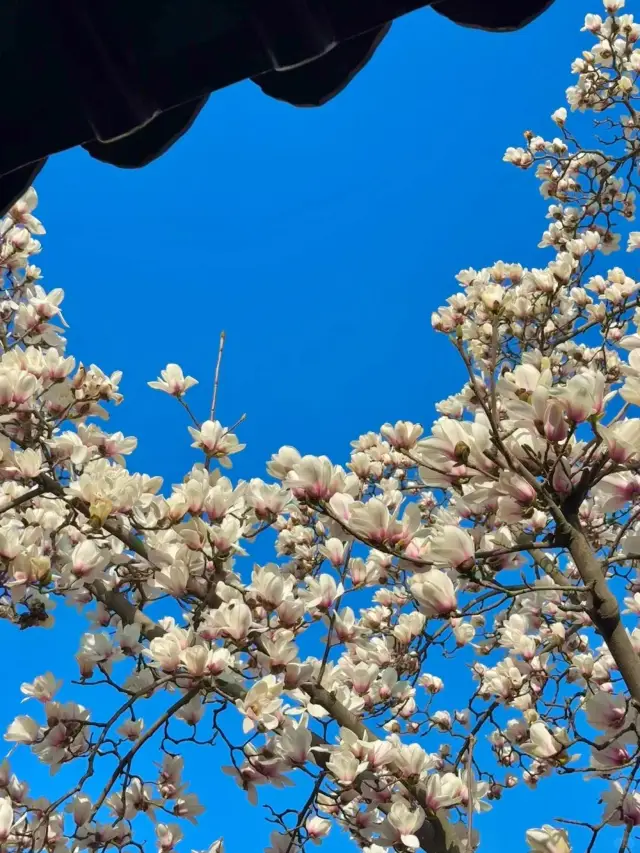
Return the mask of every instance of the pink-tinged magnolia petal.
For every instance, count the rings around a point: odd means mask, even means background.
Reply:
[[[7,797],[2,797],[0,800],[0,844],[4,843],[7,839],[13,825],[14,813],[11,800]]]

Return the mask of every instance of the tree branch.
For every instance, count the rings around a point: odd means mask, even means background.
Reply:
[[[591,603],[586,602],[585,608],[595,627],[605,642],[634,700],[640,704],[640,660],[634,651],[627,633],[621,621],[619,605],[606,580],[605,571],[595,555],[582,529],[577,511],[566,516],[561,512],[552,512],[559,532],[563,538],[579,572],[586,591],[590,594]],[[532,547],[527,549],[535,561],[555,583],[566,584],[566,578],[551,559],[538,549]],[[576,594],[581,590],[576,587]]]
[[[569,551],[585,585],[591,594],[591,606],[587,605],[587,611],[595,626],[603,638],[634,701],[640,705],[640,660],[634,651],[629,637],[622,623],[617,599],[610,589],[602,566],[596,557],[582,529],[578,515],[567,516],[566,520],[569,527]]]

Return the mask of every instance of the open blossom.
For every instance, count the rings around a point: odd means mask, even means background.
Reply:
[[[376,546],[387,545],[394,547],[400,547],[408,545],[415,535],[420,525],[419,508],[414,504],[408,505],[401,519],[398,519],[399,508],[391,513],[385,503],[378,498],[373,498],[362,504],[356,504],[352,507],[350,515],[350,526],[358,535]]]
[[[346,788],[351,786],[357,775],[367,766],[366,762],[360,762],[352,753],[341,750],[333,751],[326,767],[340,785]]]
[[[15,718],[8,728],[5,734],[5,740],[17,743],[28,744],[34,744],[38,739],[41,732],[41,728],[37,722],[28,716],[21,715]]]
[[[307,607],[318,607],[326,609],[330,607],[338,597],[343,594],[344,589],[342,583],[337,583],[332,575],[324,573],[316,578],[307,578],[307,590],[302,593],[307,603]]]
[[[248,505],[252,507],[258,520],[270,520],[284,510],[291,500],[290,492],[275,484],[267,484],[254,477],[249,483],[244,493],[244,499]]]
[[[50,702],[63,683],[55,679],[55,676],[48,671],[45,675],[37,676],[32,683],[23,683],[21,686],[21,692],[25,694],[25,701],[30,698],[35,698],[44,703]]]
[[[197,384],[197,380],[190,376],[185,377],[180,366],[171,362],[161,372],[161,377],[156,380],[148,382],[149,387],[162,391],[173,396],[180,397],[190,388]]]
[[[563,751],[566,744],[560,730],[557,730],[555,737],[542,721],[532,723],[529,730],[529,740],[521,745],[522,750],[527,753],[538,758],[551,758],[556,756]]]
[[[144,720],[140,718],[136,720],[127,720],[117,730],[118,734],[127,740],[134,741],[139,737],[144,727]]]
[[[166,824],[160,823],[156,825],[156,833],[158,848],[161,853],[167,853],[175,849],[175,845],[181,840],[183,835],[180,827],[176,824]]]
[[[472,641],[475,635],[476,631],[475,627],[469,622],[456,620],[452,620],[453,633],[456,639],[457,645],[461,647],[466,645]]]
[[[10,798],[4,796],[0,798],[0,844],[3,844],[8,838],[13,824],[14,816],[14,812]]]
[[[591,752],[590,764],[593,768],[604,772],[627,766],[632,760],[636,746],[634,736],[630,731],[620,737],[612,740],[609,735],[600,736],[595,739]]]
[[[192,427],[187,427],[193,439],[192,447],[202,449],[208,457],[213,457],[225,468],[231,468],[230,456],[243,450],[246,445],[240,443],[235,435],[225,428],[217,421],[206,420],[199,429]]]
[[[402,776],[408,778],[418,778],[427,770],[432,768],[432,762],[429,756],[421,746],[415,742],[411,744],[395,744],[394,764]]]
[[[152,640],[149,647],[145,652],[152,660],[154,664],[166,672],[172,672],[176,670],[181,663],[182,645],[178,637],[172,634],[162,636]]]
[[[376,769],[385,766],[394,761],[397,755],[397,750],[395,745],[391,742],[387,740],[378,740],[366,748],[366,756],[369,767]]]
[[[576,424],[582,423],[593,415],[598,415],[602,411],[605,381],[604,374],[593,372],[580,373],[570,379],[565,387],[558,390],[555,394],[562,404],[570,421]]]
[[[447,731],[451,729],[452,722],[450,713],[445,710],[434,711],[431,717],[432,723],[439,729],[443,731]]]
[[[599,425],[598,432],[604,439],[607,445],[610,458],[617,463],[624,463],[635,457],[640,451],[640,418],[630,418],[607,427]]]
[[[354,611],[347,607],[338,612],[333,614],[333,629],[339,640],[343,642],[355,640],[361,633],[361,629],[358,625]]]
[[[509,649],[514,654],[522,655],[525,660],[529,661],[535,656],[537,645],[537,641],[535,637],[527,635],[530,629],[528,621],[525,616],[519,613],[515,613],[507,620],[499,630],[499,644]]]
[[[613,781],[603,795],[602,800],[604,804],[604,819],[613,825],[620,825],[625,824],[634,827],[640,826],[640,794],[636,791],[626,792],[619,781]]]
[[[606,692],[600,691],[587,697],[584,707],[589,724],[596,729],[614,731],[623,727],[628,713],[627,703],[624,697],[620,694],[613,695]]]
[[[571,847],[569,843],[569,837],[566,830],[556,828],[550,825],[545,825],[539,829],[531,829],[526,831],[526,841],[529,846],[531,853],[571,853]]]
[[[284,629],[275,631],[270,635],[263,636],[261,644],[262,650],[256,654],[258,659],[263,667],[267,670],[271,670],[276,672],[280,671],[295,660],[298,656],[298,647],[292,640],[294,635],[292,631]]]
[[[628,238],[627,250],[631,252],[636,250],[636,249],[640,248],[640,231],[633,231],[629,233]]]
[[[103,570],[108,563],[108,559],[100,550],[92,540],[87,539],[75,546],[71,554],[71,563],[69,567],[71,574],[83,582],[88,582],[95,579]]]
[[[444,684],[441,678],[426,672],[420,678],[420,684],[430,693],[434,694],[439,692],[444,688]]]
[[[343,488],[345,476],[343,470],[338,466],[333,465],[329,459],[325,456],[318,457],[307,455],[295,462],[284,480],[283,485],[291,489],[294,495],[299,498],[306,498],[313,501],[329,500],[334,494]]]
[[[640,494],[640,476],[629,472],[618,472],[603,477],[596,490],[601,497],[603,511],[608,512],[614,511],[622,508]]]
[[[244,698],[236,700],[236,706],[244,717],[243,728],[244,733],[251,731],[257,723],[267,729],[274,729],[279,723],[278,713],[282,704],[281,694],[283,685],[272,675],[268,675],[250,687]]]
[[[280,736],[278,742],[283,755],[293,764],[303,765],[311,755],[312,735],[307,726],[307,719],[303,716],[297,724],[288,725]]]
[[[461,803],[463,785],[459,777],[453,773],[445,773],[441,775],[434,773],[427,777],[425,788],[425,801],[432,812],[436,812],[440,809],[449,807]]]
[[[382,838],[392,844],[401,841],[404,846],[410,849],[419,849],[420,843],[415,834],[420,828],[424,822],[425,818],[424,812],[420,808],[412,809],[403,799],[394,802],[387,816],[387,827],[382,829]]]
[[[417,453],[427,467],[420,471],[426,486],[432,481],[435,486],[450,482],[450,477],[467,474],[468,467],[473,466],[474,470],[489,470],[492,466],[485,452],[490,447],[490,433],[486,426],[478,420],[471,422],[461,422],[444,416],[436,421],[432,427],[431,436],[418,442]],[[436,475],[435,471],[439,471],[448,476]]]
[[[173,813],[178,817],[188,819],[193,825],[197,824],[197,817],[204,813],[205,809],[195,794],[184,794],[176,799],[173,809]]]
[[[216,609],[209,612],[207,619],[201,632],[205,636],[212,639],[220,636],[229,637],[237,642],[244,640],[250,631],[252,623],[252,616],[250,608],[241,601],[234,600],[228,603],[224,602]]]
[[[416,444],[423,432],[423,426],[406,421],[397,421],[394,427],[389,423],[384,424],[380,429],[380,433],[386,438],[393,447],[399,450],[411,450]]]
[[[256,566],[253,571],[251,589],[254,591],[262,605],[271,609],[277,608],[283,601],[286,593],[290,593],[291,589],[291,584],[287,582],[286,578],[275,564],[270,564],[262,567]]]
[[[533,162],[533,155],[528,151],[520,147],[515,147],[509,146],[506,151],[503,158],[505,162],[511,163],[523,169],[528,168]]]
[[[349,667],[347,671],[354,690],[358,695],[364,695],[368,692],[374,680],[377,676],[379,672],[378,666],[374,663],[369,664],[362,662]]]
[[[2,225],[0,233],[4,234],[8,228],[14,225],[22,225],[30,234],[41,235],[46,233],[43,225],[32,213],[38,205],[38,196],[36,190],[31,186],[12,206],[9,210],[5,221]]]
[[[43,461],[41,451],[28,448],[27,450],[14,453],[15,471],[17,476],[23,478],[35,478],[41,472]]]
[[[293,469],[296,464],[301,461],[301,456],[295,447],[288,446],[284,446],[275,454],[271,458],[267,466],[267,470],[270,475],[281,480],[285,479]]]

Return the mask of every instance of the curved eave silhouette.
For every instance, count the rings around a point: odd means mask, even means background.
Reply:
[[[0,23],[6,45],[5,66],[10,67],[14,48],[16,63],[33,76],[26,86],[6,86],[2,112],[6,130],[0,148],[0,216],[26,190],[51,154],[80,145],[94,158],[121,168],[140,168],[163,154],[192,126],[210,93],[249,77],[266,95],[299,107],[320,107],[338,94],[369,61],[396,18],[427,5],[456,24],[496,32],[519,30],[549,7],[554,0],[31,0],[1,0]],[[29,35],[29,61],[25,64],[22,55],[24,33]]]

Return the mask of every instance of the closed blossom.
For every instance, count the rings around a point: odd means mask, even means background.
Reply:
[[[307,819],[305,826],[309,839],[315,844],[319,844],[322,839],[327,836],[331,828],[331,823],[327,820],[314,815],[313,817]]]
[[[457,603],[455,589],[452,581],[446,573],[437,569],[432,569],[426,572],[413,575],[410,581],[410,590],[418,602],[430,613],[441,616],[446,616],[456,609]]]
[[[475,546],[472,538],[466,530],[453,525],[444,525],[440,532],[431,540],[429,550],[430,559],[439,564],[449,566],[460,571],[468,570],[475,563]]]

